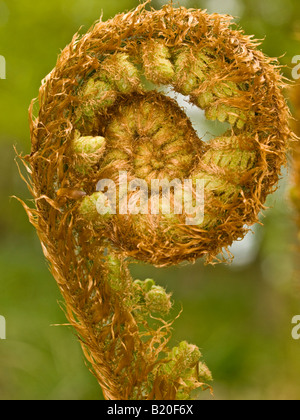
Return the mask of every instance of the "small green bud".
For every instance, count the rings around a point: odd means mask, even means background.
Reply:
[[[179,344],[179,346],[172,349],[167,356],[168,362],[164,363],[160,368],[160,373],[164,375],[168,381],[176,386],[176,398],[184,400],[191,399],[190,393],[203,385],[204,379],[212,378],[208,371],[205,368],[205,364],[200,363],[201,353],[197,346],[189,344],[185,341],[184,341]],[[198,366],[203,377],[199,378],[198,371]]]
[[[200,351],[198,347],[192,344],[190,344],[185,341],[182,341],[176,349],[173,349],[175,354],[176,354],[175,358],[179,361],[183,360],[184,362],[185,368],[191,368],[195,366],[200,360],[202,356]]]
[[[201,381],[205,383],[213,381],[213,379],[212,374],[208,368],[205,363],[199,361],[198,368],[199,381]]]
[[[155,285],[154,279],[146,279],[145,281],[137,280],[134,281],[133,284],[136,303],[140,306],[139,310],[147,314],[152,313],[164,316],[168,314],[170,310],[172,305],[170,299],[171,295],[167,294],[165,290],[160,286]]]
[[[108,83],[104,81],[95,79],[94,78],[90,78],[87,83],[84,89],[83,90],[83,96],[88,97],[95,100],[101,100],[110,93],[113,92],[113,88],[112,88],[111,84]]]
[[[97,104],[99,109],[105,108],[110,106],[114,104],[117,96],[115,91],[113,90],[111,85],[100,80],[96,80],[94,87],[95,90],[94,99],[97,100]]]
[[[73,149],[75,153],[84,154],[95,154],[102,150],[104,150],[103,149],[105,145],[105,140],[103,137],[99,136],[94,137],[90,136],[86,136],[84,137],[78,137],[74,139],[73,144]]]
[[[162,367],[163,371],[175,379],[176,377],[181,376],[184,381],[189,379],[189,377],[194,373],[190,370],[197,367],[202,355],[198,347],[194,345],[190,344],[183,340],[177,347],[174,347],[168,355],[168,357],[171,360]]]
[[[171,57],[168,47],[163,44],[165,43],[161,40],[151,40],[145,44],[143,55],[143,59],[145,75],[148,80],[154,83],[161,84],[166,84],[171,83],[173,79],[175,74],[173,66],[169,58]]]
[[[189,400],[190,398],[190,396],[188,392],[183,392],[185,391],[181,390],[177,392],[176,396],[176,400],[183,401]]]
[[[88,220],[93,220],[98,217],[98,214],[96,204],[99,197],[99,195],[103,193],[97,192],[89,196],[87,196],[83,199],[79,208],[79,212],[82,216]]]
[[[124,53],[117,53],[105,59],[102,64],[101,69],[101,77],[105,78],[110,84],[114,84],[121,93],[128,93],[132,92],[141,86],[138,69],[134,65],[130,60],[129,56]]]
[[[143,283],[144,282],[138,279],[137,279],[135,280],[134,280],[133,284],[141,288],[142,288]]]
[[[200,363],[201,353],[197,346],[194,346],[184,341],[180,343],[178,347],[173,348],[169,355],[171,361],[165,364],[165,365],[162,369],[164,373],[168,375],[170,380],[178,383],[178,379],[180,378],[180,384],[177,390],[176,399],[190,399],[190,393],[201,386],[201,381],[204,379],[212,378],[208,371],[205,370],[205,364]],[[198,372],[198,366],[201,370],[202,377],[199,377]]]
[[[164,315],[168,314],[172,306],[170,298],[171,298],[171,295],[167,294],[165,290],[160,286],[152,286],[151,290],[150,291],[146,293],[145,299],[147,308],[150,312]]]
[[[187,47],[181,50],[181,51],[177,56],[175,60],[175,83],[177,88],[179,92],[185,95],[189,95],[198,87],[201,82],[205,80],[205,75],[203,71],[203,62],[200,58],[199,61],[191,49]]]
[[[152,288],[153,287],[155,286],[155,281],[152,279],[146,279],[143,283],[143,288],[145,292],[149,292]]]
[[[79,211],[82,216],[88,220],[105,220],[111,217],[112,214],[114,214],[112,208],[109,203],[107,197],[101,192],[96,192],[90,196],[86,196],[83,200],[79,208]]]
[[[89,78],[84,87],[82,90],[81,95],[84,96],[91,96],[95,94],[95,80],[93,78]]]
[[[125,54],[119,54],[118,57],[119,57],[119,61],[120,69],[122,70],[121,75],[121,77],[115,80],[117,86],[120,92],[125,93],[130,93],[135,87],[140,86],[140,82],[139,75],[137,68],[129,61],[129,57]]]
[[[83,102],[81,108],[82,112],[86,117],[90,118],[94,118],[96,113],[114,104],[117,96],[111,85],[101,80],[97,80],[93,78],[90,78],[82,90],[81,94]]]
[[[95,137],[89,136],[81,137],[79,131],[75,131],[75,136],[72,142],[72,148],[76,155],[77,155],[74,160],[74,167],[77,172],[85,175],[92,171],[94,165],[98,163],[105,150],[105,139],[99,136]]]
[[[136,286],[141,289],[142,292],[145,293],[149,292],[152,288],[152,287],[156,286],[154,280],[152,279],[147,279],[143,281],[142,281],[138,279],[133,282],[133,284]]]

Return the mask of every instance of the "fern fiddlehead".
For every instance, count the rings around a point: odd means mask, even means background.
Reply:
[[[36,228],[55,277],[66,303],[68,317],[78,334],[87,359],[103,390],[105,397],[111,399],[187,399],[195,388],[205,388],[211,377],[198,348],[185,342],[172,349],[168,348],[172,323],[165,320],[172,306],[171,296],[151,279],[133,281],[127,267],[133,259],[161,266],[169,265],[204,257],[210,262],[235,240],[242,238],[250,225],[256,222],[267,196],[276,186],[290,135],[287,106],[281,92],[282,80],[275,64],[257,49],[257,43],[238,30],[231,28],[228,17],[167,5],[159,11],[148,11],[142,5],[135,10],[106,22],[99,22],[83,37],[76,36],[62,52],[55,68],[43,82],[39,96],[39,116],[31,118],[32,153],[25,160],[31,175],[31,188],[36,204],[36,209],[26,208],[32,222]],[[168,190],[173,212],[164,212],[159,188],[157,192],[158,212],[151,212],[148,194],[142,195],[134,183],[137,178],[148,188],[153,181],[193,180],[191,197],[195,198],[194,183],[200,179],[204,188],[205,214],[196,224],[187,225],[188,211],[174,212],[175,206],[183,200],[176,196],[176,188]],[[207,119],[230,123],[230,129],[222,136],[205,143],[199,139],[188,118],[175,101],[150,87],[149,83],[172,86],[174,90],[189,97],[189,101],[205,111]],[[103,180],[111,180],[115,187],[116,206],[124,211],[114,211],[114,204],[98,186]],[[124,193],[122,179],[136,187]]]

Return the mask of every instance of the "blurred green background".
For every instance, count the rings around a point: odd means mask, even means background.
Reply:
[[[74,33],[81,27],[84,33],[102,13],[105,20],[138,5],[137,0],[59,0],[31,2],[27,0],[0,0],[0,54],[7,59],[7,79],[0,82],[0,315],[5,316],[7,323],[7,340],[0,340],[0,399],[102,399],[101,392],[96,381],[85,366],[83,355],[74,333],[66,326],[53,326],[65,322],[61,299],[55,282],[50,274],[35,233],[19,203],[9,196],[16,195],[25,199],[30,197],[18,174],[13,146],[27,154],[30,150],[27,110],[31,99],[37,95],[41,80],[55,66],[57,55],[70,41]],[[179,268],[157,269],[143,265],[135,266],[132,271],[139,278],[153,277],[173,293],[176,311],[183,307],[183,315],[175,322],[173,342],[185,339],[200,346],[206,361],[214,376],[215,399],[237,400],[242,399],[300,399],[300,341],[292,340],[292,316],[300,314],[300,275],[297,271],[297,232],[293,210],[289,202],[290,173],[284,171],[279,190],[268,201],[269,208],[262,216],[263,226],[256,226],[253,234],[249,234],[245,240],[234,245],[232,249],[235,259],[232,265],[204,266],[202,262]],[[175,4],[190,7],[203,8],[209,11],[232,14],[247,33],[264,40],[262,50],[269,55],[281,57],[281,63],[287,66],[283,71],[289,79],[292,56],[300,54],[300,45],[294,33],[300,29],[300,0],[182,0]],[[157,9],[168,2],[157,0],[151,4]],[[193,123],[199,127],[203,123],[194,116]]]

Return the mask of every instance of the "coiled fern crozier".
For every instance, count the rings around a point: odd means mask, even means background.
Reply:
[[[30,175],[30,188],[35,201],[35,208],[25,207],[42,243],[43,250],[66,303],[68,319],[77,332],[86,357],[107,399],[190,399],[192,391],[198,388],[206,389],[212,378],[198,348],[184,341],[172,349],[168,348],[172,322],[167,320],[172,304],[170,295],[152,280],[132,280],[128,265],[136,260],[162,267],[204,257],[208,263],[215,261],[234,240],[243,238],[249,227],[256,222],[267,196],[276,188],[291,133],[287,123],[289,112],[281,92],[283,85],[277,62],[266,57],[257,47],[259,43],[232,26],[230,17],[167,5],[158,11],[148,11],[142,4],[137,9],[104,22],[99,21],[82,37],[75,35],[72,41],[60,54],[55,68],[43,81],[39,94],[39,112],[37,117],[32,116],[33,102],[30,111],[32,150],[23,160]],[[192,180],[195,199],[195,182],[199,179],[204,187],[204,216],[195,224],[186,224],[190,212],[175,212],[176,196],[175,189],[170,189],[170,201],[174,208],[170,213],[164,212],[160,203],[158,212],[144,211],[148,205],[137,189],[124,193],[120,173],[130,183],[139,178],[149,187],[152,181]],[[188,97],[189,101],[205,111],[207,119],[230,123],[230,127],[224,135],[205,143],[197,135],[185,113],[176,102],[155,88],[164,84]],[[104,180],[114,181],[118,208],[131,207],[136,211],[113,212],[112,204],[98,183]]]

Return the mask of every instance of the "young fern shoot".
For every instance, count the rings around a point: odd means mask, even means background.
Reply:
[[[45,78],[39,92],[39,113],[35,118],[30,111],[32,151],[24,160],[31,177],[30,188],[35,200],[35,209],[25,207],[38,233],[46,257],[66,303],[68,319],[77,332],[86,357],[107,399],[151,399],[155,400],[189,399],[195,389],[207,389],[212,378],[197,347],[184,341],[172,349],[168,346],[171,335],[171,295],[151,279],[133,280],[129,271],[130,262],[138,260],[160,267],[203,258],[209,263],[214,262],[233,241],[244,237],[250,226],[255,223],[267,197],[277,184],[291,133],[287,123],[289,112],[281,91],[284,85],[276,63],[267,57],[256,47],[260,44],[233,26],[228,16],[210,15],[201,10],[174,8],[170,3],[158,11],[145,9],[145,5],[105,22],[98,21],[85,36],[75,35],[72,41],[62,52],[53,71]],[[182,197],[175,188],[169,188],[170,212],[166,212],[164,203],[153,213],[149,194],[153,182],[174,182],[192,181],[190,205],[197,196],[195,184],[200,180],[203,187],[204,215],[191,222],[191,210],[174,211]],[[170,87],[189,98],[190,102],[205,111],[207,119],[226,122],[231,126],[224,135],[205,143],[197,135],[185,113],[176,102],[154,88],[152,84]],[[129,186],[137,180],[146,187],[145,202],[137,189],[129,188],[124,193],[122,178],[125,174]],[[115,201],[100,186],[102,182],[114,186]],[[159,189],[156,197],[157,203],[163,197]]]

